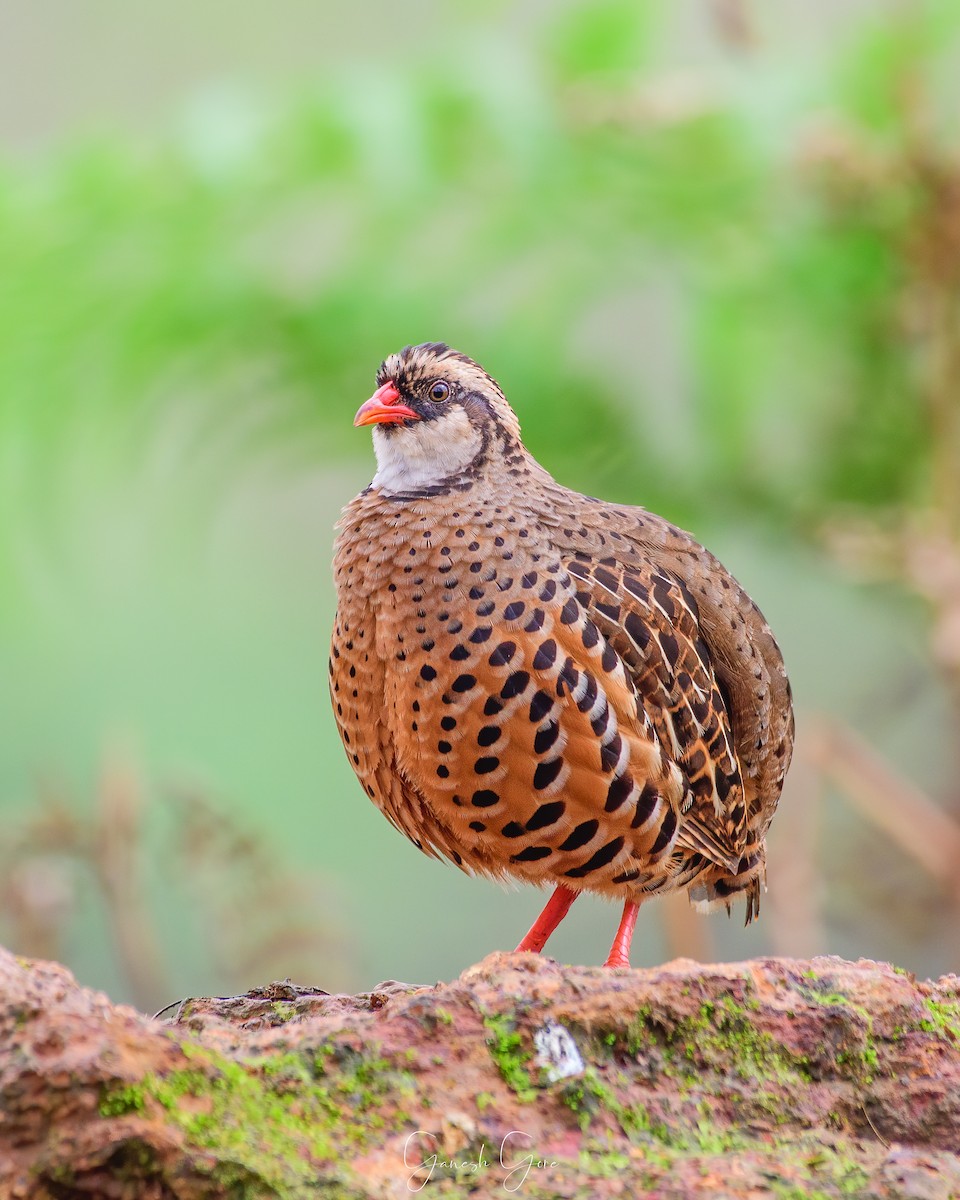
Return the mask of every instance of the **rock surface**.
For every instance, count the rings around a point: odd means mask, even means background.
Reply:
[[[0,953],[0,1197],[323,1197],[485,1196],[511,1192],[527,1197],[849,1197],[948,1200],[960,1196],[960,978],[922,984],[886,965],[866,961],[765,959],[710,967],[681,960],[648,971],[566,967],[532,955],[492,955],[450,983],[421,987],[389,982],[362,996],[334,996],[278,983],[237,998],[184,1001],[156,1021],[77,985],[64,968]]]

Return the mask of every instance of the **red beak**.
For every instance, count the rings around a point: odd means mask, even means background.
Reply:
[[[389,381],[376,390],[370,399],[363,404],[357,412],[354,421],[354,427],[376,424],[400,423],[406,420],[419,420],[418,414],[405,405],[399,403],[400,394],[393,381]]]

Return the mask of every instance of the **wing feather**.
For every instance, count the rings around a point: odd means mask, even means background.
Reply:
[[[680,580],[654,564],[639,562],[626,569],[613,555],[592,562],[583,551],[566,564],[577,585],[577,598],[628,669],[656,731],[682,770],[687,786],[678,843],[735,873],[747,840],[743,786],[729,719],[707,647],[700,634],[696,602]]]

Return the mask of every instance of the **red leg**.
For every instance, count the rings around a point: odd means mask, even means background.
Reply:
[[[550,936],[565,916],[579,893],[559,884],[541,913],[517,947],[516,952],[528,951],[538,953],[544,948]]]
[[[626,901],[622,916],[612,947],[604,965],[608,967],[630,967],[629,953],[640,904],[632,901]]]

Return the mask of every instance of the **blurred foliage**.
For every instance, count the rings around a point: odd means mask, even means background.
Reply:
[[[204,954],[225,986],[239,992],[259,972],[306,977],[319,961],[336,974],[349,979],[351,970],[341,935],[325,918],[334,898],[316,877],[294,876],[258,831],[245,827],[237,815],[193,787],[162,798],[167,804],[159,806],[130,764],[113,751],[102,766],[92,813],[49,784],[21,820],[7,822],[0,845],[0,911],[3,936],[28,956],[62,961],[70,952],[68,933],[77,898],[90,886],[102,913],[102,923],[116,957],[122,988],[146,1012],[175,992],[177,974],[166,961],[158,909],[189,910],[192,938],[200,934]],[[163,806],[168,828],[162,842],[156,837],[157,812],[149,813]],[[162,870],[163,887],[157,888],[156,867]]]
[[[718,5],[713,68],[681,67],[665,31],[677,11],[664,1],[580,0],[549,10],[528,39],[514,39],[465,7],[456,47],[350,61],[276,95],[236,86],[207,90],[161,138],[81,135],[0,166],[0,667],[34,671],[0,696],[0,723],[26,734],[0,770],[0,804],[28,807],[21,763],[40,753],[54,770],[99,756],[105,712],[179,729],[178,747],[220,793],[287,823],[287,842],[299,847],[327,767],[337,801],[323,807],[321,859],[374,879],[374,823],[352,786],[326,720],[322,663],[329,615],[315,610],[327,568],[314,540],[350,493],[340,485],[351,459],[370,461],[369,440],[350,427],[381,358],[407,342],[446,339],[496,374],[519,412],[529,447],[564,484],[649,506],[698,531],[765,523],[770,544],[828,539],[840,559],[860,566],[873,530],[936,528],[914,568],[884,542],[892,579],[934,611],[934,661],[955,670],[960,711],[960,309],[960,151],[954,126],[960,91],[960,9],[949,0],[871,9],[847,40],[807,57],[768,47],[733,0]],[[268,596],[261,556],[205,593],[197,579],[211,526],[251,478],[269,485],[236,506],[245,532],[289,546],[289,563]],[[331,485],[315,524],[291,536],[288,499],[275,498],[292,480],[316,481],[318,467]],[[350,916],[393,944],[389,882],[376,894],[351,878],[361,896]],[[920,758],[927,753],[914,728],[934,729],[923,703],[891,705],[890,723]],[[915,609],[872,653],[880,669],[909,660]],[[799,674],[848,647],[821,648],[821,629],[807,629],[789,661]],[[853,686],[872,696],[873,678],[850,682],[838,672],[821,687],[844,715]],[[423,910],[447,908],[426,864],[416,864]],[[90,530],[128,518],[108,552]],[[836,528],[854,512],[867,521],[856,540]],[[463,965],[458,931],[437,954]],[[811,579],[811,559],[801,559],[793,581]],[[955,572],[928,570],[953,555]],[[148,569],[167,554],[172,571]]]
[[[177,440],[176,477],[217,495],[225,470],[269,452],[305,459],[361,448],[345,420],[383,355],[406,341],[443,337],[492,366],[520,408],[534,446],[569,481],[695,515],[720,503],[782,520],[816,520],[839,501],[887,505],[922,493],[931,435],[914,359],[925,334],[907,310],[912,283],[927,269],[912,232],[938,198],[917,160],[919,140],[934,149],[950,130],[960,13],[949,2],[911,6],[871,28],[814,77],[792,78],[784,62],[775,112],[770,112],[768,65],[742,62],[733,87],[650,67],[660,8],[619,1],[573,7],[548,28],[536,56],[510,59],[482,41],[449,60],[354,65],[288,103],[227,94],[207,98],[164,145],[108,141],[66,146],[34,163],[8,163],[0,184],[0,513],[4,577],[25,511],[52,523],[96,482],[143,469],[161,431]],[[674,348],[661,345],[666,311],[676,330]]]

